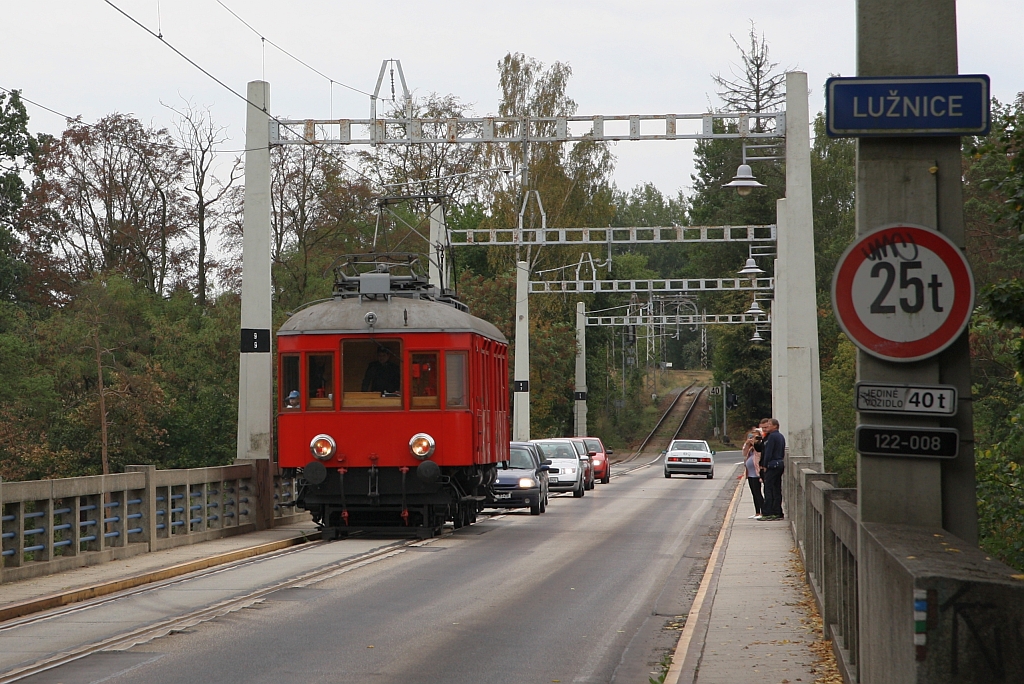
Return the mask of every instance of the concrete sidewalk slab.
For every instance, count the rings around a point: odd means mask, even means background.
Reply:
[[[753,512],[752,497],[744,481],[741,495],[736,501],[719,561],[712,570],[714,578],[695,634],[687,653],[677,653],[675,658],[686,658],[678,681],[688,684],[734,684],[738,682],[814,683],[816,657],[811,648],[817,637],[803,603],[806,597],[803,577],[789,524],[784,521],[760,521],[747,519]]]
[[[280,526],[276,528],[138,555],[128,559],[72,569],[64,572],[7,583],[0,585],[0,622],[17,617],[173,577],[209,567],[286,548],[297,543],[320,538],[315,525],[311,521]]]

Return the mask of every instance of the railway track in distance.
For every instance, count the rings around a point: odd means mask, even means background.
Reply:
[[[707,387],[695,388],[696,383],[692,383],[680,391],[649,434],[630,457],[620,462],[620,464],[627,464],[636,460],[650,445],[663,443],[667,446],[672,440],[676,438],[686,425],[698,400]],[[684,397],[690,401],[683,401]]]

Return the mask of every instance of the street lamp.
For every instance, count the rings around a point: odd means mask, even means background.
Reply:
[[[753,257],[749,257],[746,261],[744,267],[736,273],[743,275],[755,276],[766,273],[765,271],[757,266],[755,259]]]
[[[755,329],[754,335],[748,340],[753,343],[759,343],[765,340],[760,334],[760,331]]]
[[[758,301],[755,298],[752,304],[744,313],[744,314],[759,316],[764,314],[764,310],[760,306]]]
[[[740,164],[735,175],[731,182],[723,185],[723,187],[731,187],[736,188],[738,194],[742,197],[748,196],[754,188],[763,188],[767,186],[758,182],[752,173],[751,167],[747,164]]]

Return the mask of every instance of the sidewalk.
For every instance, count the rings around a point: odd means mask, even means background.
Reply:
[[[794,560],[798,559],[789,521],[763,522],[747,519],[754,511],[749,488],[744,480],[740,495],[734,498],[719,544],[718,556],[713,555],[703,582],[707,592],[698,595],[688,620],[695,623],[687,647],[683,651],[685,633],[675,657],[676,661],[665,680],[667,684],[734,684],[740,682],[784,683],[813,683],[817,676],[812,670],[816,658],[810,648],[817,635],[803,607],[805,580]]]
[[[0,622],[17,617],[129,588],[167,579],[197,570],[281,549],[319,536],[313,523],[310,521],[285,525],[272,529],[208,541],[134,556],[128,559],[108,562],[44,576],[0,584]]]

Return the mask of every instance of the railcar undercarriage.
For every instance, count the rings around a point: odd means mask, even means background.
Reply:
[[[496,477],[496,465],[452,467],[440,467],[431,461],[425,461],[417,467],[379,467],[325,468],[321,462],[312,462],[299,471],[299,485],[296,506],[310,512],[324,539],[338,539],[357,531],[387,534],[404,534],[426,538],[439,534],[446,521],[452,521],[456,529],[474,522],[486,498],[483,491]]]

